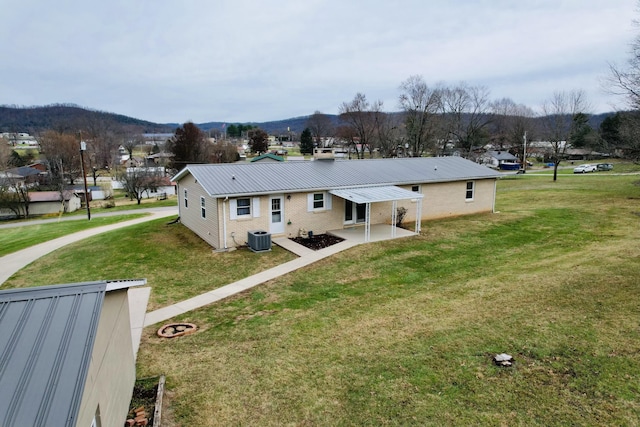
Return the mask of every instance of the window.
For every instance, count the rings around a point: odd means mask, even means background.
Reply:
[[[329,193],[325,192],[321,192],[317,193],[307,193],[307,212],[321,212],[328,211],[332,210],[332,197]]]
[[[203,219],[206,218],[206,211],[205,198],[203,197],[200,198],[201,210],[201,216]]]
[[[466,183],[466,200],[473,200],[474,198],[474,182],[472,181],[470,181]]]
[[[413,192],[419,193],[420,191],[420,186],[418,185],[413,185],[411,189],[412,193]]]
[[[187,189],[184,189],[184,207],[187,208],[188,208],[188,194]]]
[[[248,198],[241,198],[237,199],[237,216],[247,216],[251,214],[251,206],[250,199]]]
[[[323,209],[324,207],[324,194],[322,193],[314,193],[313,196],[313,209]]]

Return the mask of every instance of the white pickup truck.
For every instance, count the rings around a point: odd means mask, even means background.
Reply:
[[[598,171],[596,165],[586,164],[582,164],[573,169],[573,173],[586,173]]]

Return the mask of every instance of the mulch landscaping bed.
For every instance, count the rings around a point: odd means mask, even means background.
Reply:
[[[293,241],[308,248],[313,250],[317,250],[325,248],[344,241],[344,239],[332,235],[326,234],[321,234],[315,235],[314,233],[313,237],[305,238],[299,237],[291,238],[289,239]]]
[[[135,419],[135,408],[144,408],[148,424],[149,425],[153,425],[153,418],[157,394],[157,390],[159,378],[155,376],[154,378],[138,379],[134,386],[132,400],[130,404],[130,410],[127,416],[128,419]]]

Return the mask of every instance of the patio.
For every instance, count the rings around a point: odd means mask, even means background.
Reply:
[[[386,224],[376,224],[370,226],[369,242],[373,242],[413,236],[417,234],[415,232]],[[366,243],[365,236],[365,225],[363,224],[342,229],[326,231],[327,233],[350,241],[357,244]]]

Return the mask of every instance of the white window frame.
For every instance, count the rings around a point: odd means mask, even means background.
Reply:
[[[188,206],[188,191],[185,187],[184,192],[184,206],[187,210]]]
[[[468,201],[473,201],[475,196],[475,181],[467,181],[466,183],[466,187],[465,200]],[[469,196],[470,193],[470,198]]]
[[[332,195],[327,192],[316,192],[312,193],[307,193],[307,212],[314,212],[327,211],[332,209]],[[316,204],[319,202],[323,203],[321,207],[316,207]],[[320,195],[323,199],[316,199],[316,195]]]
[[[251,215],[251,199],[247,197],[248,198],[240,198],[236,199],[236,217],[240,218],[245,217],[250,217]],[[240,203],[242,200],[243,204],[241,206]],[[240,212],[241,208],[243,211],[243,213]],[[244,201],[246,201],[246,205],[245,206]],[[246,214],[245,212],[246,209]]]
[[[230,219],[232,220],[254,218],[260,217],[260,197],[240,197],[229,200],[230,208]],[[246,206],[238,206],[238,201],[247,199],[250,203]],[[240,214],[238,209],[243,209],[243,211],[248,208],[248,212]]]
[[[201,217],[202,219],[206,219],[206,201],[204,196],[201,196],[200,199],[201,213]]]

